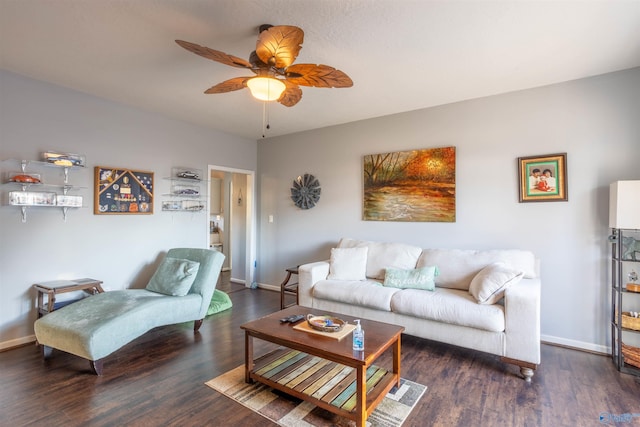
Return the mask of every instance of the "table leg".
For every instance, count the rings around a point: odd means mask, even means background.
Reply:
[[[253,362],[253,339],[250,335],[248,331],[245,331],[245,382],[250,384],[254,383],[250,376],[250,372],[252,371],[254,365]]]
[[[397,376],[396,387],[400,387],[401,369],[401,339],[400,335],[399,335],[394,345],[393,350],[393,367],[394,373]]]
[[[37,292],[37,302],[38,318],[42,317],[43,313],[44,306],[42,305],[44,304],[43,299],[43,292],[39,290]]]
[[[356,378],[357,385],[356,392],[356,397],[357,401],[356,406],[356,427],[365,427],[366,423],[367,414],[366,401],[366,369],[363,365],[356,368],[357,373]]]
[[[285,287],[287,284],[291,276],[291,271],[287,271],[287,275],[283,282],[282,282],[280,286],[280,290],[281,296],[280,294],[281,309],[285,309],[284,297],[285,299]]]
[[[50,314],[53,310],[54,312],[55,300],[55,292],[48,292],[48,302],[47,300],[48,306],[48,311]]]

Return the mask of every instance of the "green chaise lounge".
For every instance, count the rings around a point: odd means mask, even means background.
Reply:
[[[224,258],[221,252],[204,249],[174,248],[169,251],[145,289],[131,289],[111,291],[91,296],[52,312],[37,320],[34,325],[36,339],[42,347],[44,358],[49,358],[53,349],[61,350],[89,360],[94,373],[101,376],[104,358],[128,343],[155,327],[185,322],[194,321],[194,332],[198,331],[206,314],[216,286]]]

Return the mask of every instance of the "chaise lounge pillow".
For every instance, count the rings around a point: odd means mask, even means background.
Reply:
[[[417,289],[433,291],[435,290],[435,278],[439,273],[437,266],[427,266],[422,268],[410,269],[405,269],[387,268],[383,285],[389,287],[404,289]]]
[[[496,262],[484,268],[473,278],[469,287],[469,292],[476,300],[480,304],[494,304],[500,300],[504,295],[505,290],[510,286],[520,281],[524,274],[523,272],[514,269],[502,262]]]
[[[353,248],[332,248],[331,252],[329,274],[327,278],[331,280],[356,280],[360,281],[366,279],[366,271],[368,247],[355,247]]]
[[[160,265],[152,277],[146,288],[147,290],[171,296],[185,296],[189,291],[193,283],[198,272],[200,263],[184,259],[166,257]]]

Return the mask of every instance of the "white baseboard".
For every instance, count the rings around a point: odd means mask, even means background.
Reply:
[[[258,283],[257,286],[258,288],[267,290],[280,292],[280,286],[267,284]],[[235,283],[241,284],[246,286],[246,281],[241,279],[238,279],[230,278],[229,281]]]
[[[0,352],[21,346],[27,344],[37,341],[35,335],[30,335],[28,336],[19,338],[7,341],[0,342]]]
[[[554,344],[597,353],[607,354],[611,353],[611,347],[591,343],[574,340],[553,336],[545,335],[541,335],[541,341],[547,343]]]

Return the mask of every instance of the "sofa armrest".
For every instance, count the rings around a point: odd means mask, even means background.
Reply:
[[[541,283],[539,278],[533,279],[523,279],[517,284],[509,288],[505,292],[504,304],[505,308],[506,357],[536,364],[540,364],[540,315]]]
[[[312,288],[318,281],[326,279],[329,273],[329,261],[320,261],[318,262],[310,263],[299,266],[298,281],[298,302],[300,306],[312,307]]]

